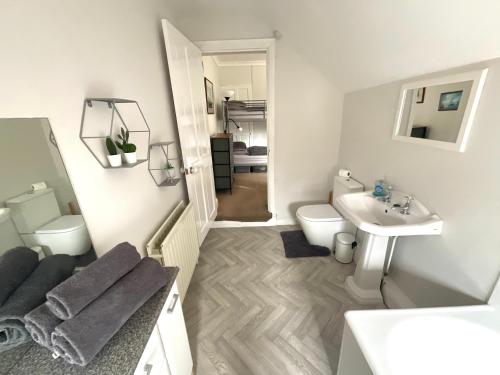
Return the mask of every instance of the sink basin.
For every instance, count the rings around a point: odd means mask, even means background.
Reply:
[[[443,222],[437,215],[432,213],[422,204],[416,200],[412,200],[408,216],[400,213],[400,209],[391,209],[391,205],[383,202],[373,197],[371,192],[359,192],[361,193],[346,194],[336,199],[334,205],[346,219],[350,220],[356,227],[366,232],[380,236],[403,236],[426,235],[439,235],[442,231]],[[404,194],[400,192],[393,192],[392,197],[392,202],[404,202]]]
[[[405,202],[405,194],[398,192],[392,192],[392,203],[385,203],[373,197],[371,191],[343,195],[335,200],[334,206],[343,216],[361,230],[367,233],[358,251],[360,255],[357,264],[354,275],[347,277],[345,283],[346,290],[357,302],[365,304],[374,304],[383,303],[380,287],[385,271],[389,267],[394,249],[396,237],[403,236],[430,235],[438,235],[442,232],[443,222],[438,215],[431,213],[423,204],[416,200],[412,201],[407,215],[400,212],[401,208],[392,209],[393,203]]]

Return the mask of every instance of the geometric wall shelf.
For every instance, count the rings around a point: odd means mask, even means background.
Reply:
[[[103,168],[130,168],[135,166],[148,160],[149,153],[150,129],[142,112],[137,101],[125,99],[113,98],[86,98],[84,101],[80,132],[80,138],[95,158]],[[122,163],[121,167],[110,167],[106,157],[108,153],[105,144],[105,139],[110,136],[115,142],[122,127],[129,131],[130,136],[129,143],[135,144],[137,148],[137,162],[133,164]]]
[[[149,147],[148,169],[151,176],[157,186],[174,186],[181,180],[180,176],[181,170],[179,160],[179,158],[172,156],[171,147],[175,144],[172,140],[168,142],[151,143]],[[174,168],[168,169],[167,166],[170,166]]]

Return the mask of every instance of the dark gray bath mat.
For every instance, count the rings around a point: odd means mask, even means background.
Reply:
[[[286,258],[308,257],[321,256],[330,256],[330,250],[326,247],[314,245],[310,245],[304,235],[303,230],[294,230],[292,231],[286,231],[280,232],[284,245]]]

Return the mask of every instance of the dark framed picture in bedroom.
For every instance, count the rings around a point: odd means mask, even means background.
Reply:
[[[416,103],[419,104],[424,103],[425,97],[426,88],[424,87],[422,87],[417,90],[417,94]]]
[[[458,110],[460,102],[463,92],[463,90],[459,91],[441,93],[440,95],[440,99],[439,104],[438,111],[453,111]]]
[[[207,108],[207,113],[210,114],[214,114],[215,112],[214,96],[214,92],[213,83],[205,77],[204,81],[205,83],[206,102]]]

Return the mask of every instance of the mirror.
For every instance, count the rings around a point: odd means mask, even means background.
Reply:
[[[68,254],[76,258],[76,266],[85,266],[96,258],[88,231],[71,184],[58,149],[57,144],[47,119],[0,119],[0,167],[2,183],[0,185],[0,255],[17,246],[26,246],[36,251],[40,259],[56,254]]]
[[[406,142],[429,145],[435,147],[463,152],[470,132],[480,95],[487,73],[487,69],[453,75],[422,81],[412,82],[402,86],[397,114],[394,128],[393,139]]]

